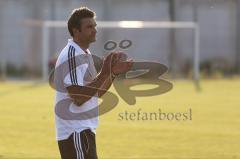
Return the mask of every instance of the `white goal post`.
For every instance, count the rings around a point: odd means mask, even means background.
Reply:
[[[199,84],[200,64],[199,58],[200,42],[200,30],[199,25],[195,22],[181,22],[173,21],[175,22],[165,21],[114,21],[97,21],[98,25],[98,28],[133,28],[137,29],[146,28],[163,28],[167,29],[171,28],[178,29],[193,29],[194,31],[194,45],[193,66],[193,79],[197,88],[199,88]],[[67,26],[67,22],[65,21],[43,21],[29,20],[25,23],[29,26],[37,26],[42,28],[42,46],[43,50],[42,67],[42,77],[43,81],[48,79],[48,74],[49,70],[48,66],[49,56],[49,29],[52,28],[66,28]]]

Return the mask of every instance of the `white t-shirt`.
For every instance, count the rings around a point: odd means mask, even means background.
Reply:
[[[66,89],[68,86],[75,85],[83,86],[90,82],[95,78],[97,74],[90,51],[86,49],[87,53],[82,50],[71,38],[65,48],[61,52],[57,60],[55,68],[54,80],[56,87],[60,87],[61,89],[56,88],[55,109],[55,122],[56,126],[57,140],[62,140],[66,139],[75,131],[80,132],[86,129],[91,129],[96,134],[96,129],[98,125],[98,99],[95,95],[89,100],[80,106],[74,104]],[[89,111],[90,113],[86,114]],[[93,110],[91,112],[89,110]]]

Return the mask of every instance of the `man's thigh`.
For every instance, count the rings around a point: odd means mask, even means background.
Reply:
[[[58,141],[59,148],[61,156],[62,159],[98,159],[97,154],[96,147],[95,134],[89,129],[88,129],[79,133],[75,132],[72,134],[71,134],[69,138],[65,140]]]

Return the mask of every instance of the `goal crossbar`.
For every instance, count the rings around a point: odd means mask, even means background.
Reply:
[[[168,29],[166,28],[181,29],[193,29],[194,31],[194,45],[193,66],[193,78],[195,83],[198,88],[199,86],[199,82],[200,66],[199,62],[200,38],[200,29],[198,23],[194,22],[181,22],[173,21],[175,22],[167,21],[98,21],[97,23],[97,27],[100,28],[132,28],[136,29],[151,28],[163,28]],[[29,26],[36,26],[41,27],[43,32],[42,31],[43,36],[42,41],[43,54],[42,63],[42,76],[43,80],[47,80],[49,69],[48,71],[49,49],[49,28],[57,28],[55,27],[62,28],[67,27],[67,22],[65,21],[43,21],[29,20],[25,23]]]

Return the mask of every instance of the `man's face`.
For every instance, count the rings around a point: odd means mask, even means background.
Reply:
[[[81,29],[79,33],[79,38],[83,40],[84,41],[88,42],[89,44],[96,41],[96,32],[97,34],[96,26],[97,26],[96,22],[94,18],[84,18],[86,19],[82,19],[81,22],[81,26],[80,30]]]

